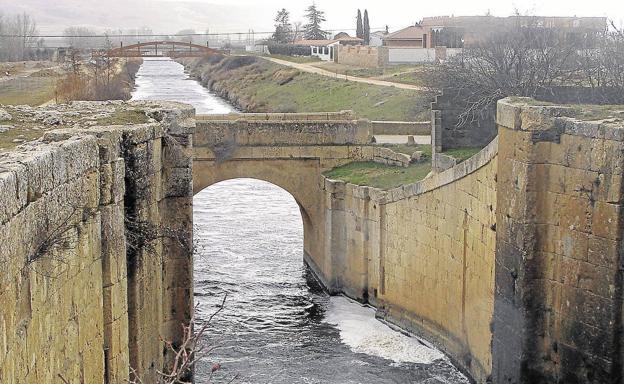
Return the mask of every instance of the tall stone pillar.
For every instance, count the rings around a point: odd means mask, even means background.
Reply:
[[[574,117],[586,115],[568,107],[540,106],[531,99],[504,99],[498,103],[499,154],[497,180],[497,219],[495,301],[493,324],[493,383],[615,383],[621,380],[622,278],[621,258],[622,240],[622,171],[624,167],[624,135],[621,121],[580,121]]]

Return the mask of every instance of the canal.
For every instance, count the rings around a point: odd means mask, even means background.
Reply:
[[[391,329],[374,318],[374,310],[343,297],[330,297],[316,284],[303,263],[303,230],[299,208],[290,194],[271,184],[253,179],[236,179],[222,182],[205,189],[194,197],[194,238],[196,249],[194,257],[195,301],[198,305],[196,321],[199,327],[215,312],[227,293],[224,309],[212,319],[205,343],[215,350],[197,368],[196,383],[227,383],[235,377],[234,383],[311,384],[468,383],[465,377],[438,351],[413,338]],[[146,60],[137,75],[133,100],[176,100],[194,105],[198,114],[217,114],[234,112],[233,107],[209,92],[185,73],[182,65],[170,60]],[[210,370],[213,361],[221,364],[222,369],[211,377]]]

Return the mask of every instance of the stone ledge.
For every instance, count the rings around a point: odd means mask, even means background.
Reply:
[[[469,159],[445,171],[431,176],[413,184],[409,184],[386,191],[368,186],[362,186],[346,183],[346,187],[355,190],[351,192],[354,196],[363,196],[368,193],[372,200],[380,204],[387,204],[422,194],[442,187],[467,176],[475,172],[490,162],[498,153],[498,136],[495,139],[478,153]],[[325,185],[335,183],[345,183],[341,181],[331,180],[323,176]],[[379,193],[363,192],[354,191],[361,188],[372,189]]]
[[[497,124],[506,128],[514,130],[533,131],[533,142],[546,141],[558,141],[558,137],[562,134],[617,141],[624,141],[624,114],[621,118],[612,118],[585,120],[575,117],[576,111],[572,106],[558,105],[536,101],[530,98],[513,97],[503,99],[498,102],[497,115]],[[592,109],[587,107],[588,112]]]

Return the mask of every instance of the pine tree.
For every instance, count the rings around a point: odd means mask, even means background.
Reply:
[[[356,37],[361,38],[363,38],[364,34],[362,19],[362,15],[360,10],[358,8],[357,15],[356,35]]]
[[[305,16],[308,20],[308,23],[304,27],[304,38],[310,40],[321,40],[326,39],[328,33],[321,29],[321,23],[326,21],[323,11],[318,10],[315,4],[313,4],[307,8]]]
[[[364,13],[363,30],[363,35],[361,38],[365,39],[364,40],[364,44],[369,46],[370,40],[370,28],[368,12],[366,9]]]
[[[273,35],[273,40],[277,42],[277,43],[286,44],[291,42],[292,32],[292,26],[290,22],[290,15],[288,11],[284,8],[277,12],[275,20],[275,31]]]

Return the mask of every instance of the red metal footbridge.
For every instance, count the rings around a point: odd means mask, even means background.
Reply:
[[[227,54],[228,52],[215,49],[190,42],[168,41],[152,41],[150,42],[138,42],[140,43],[120,47],[100,52],[98,56],[111,57],[168,57],[172,58],[189,57],[201,57],[214,54]]]

